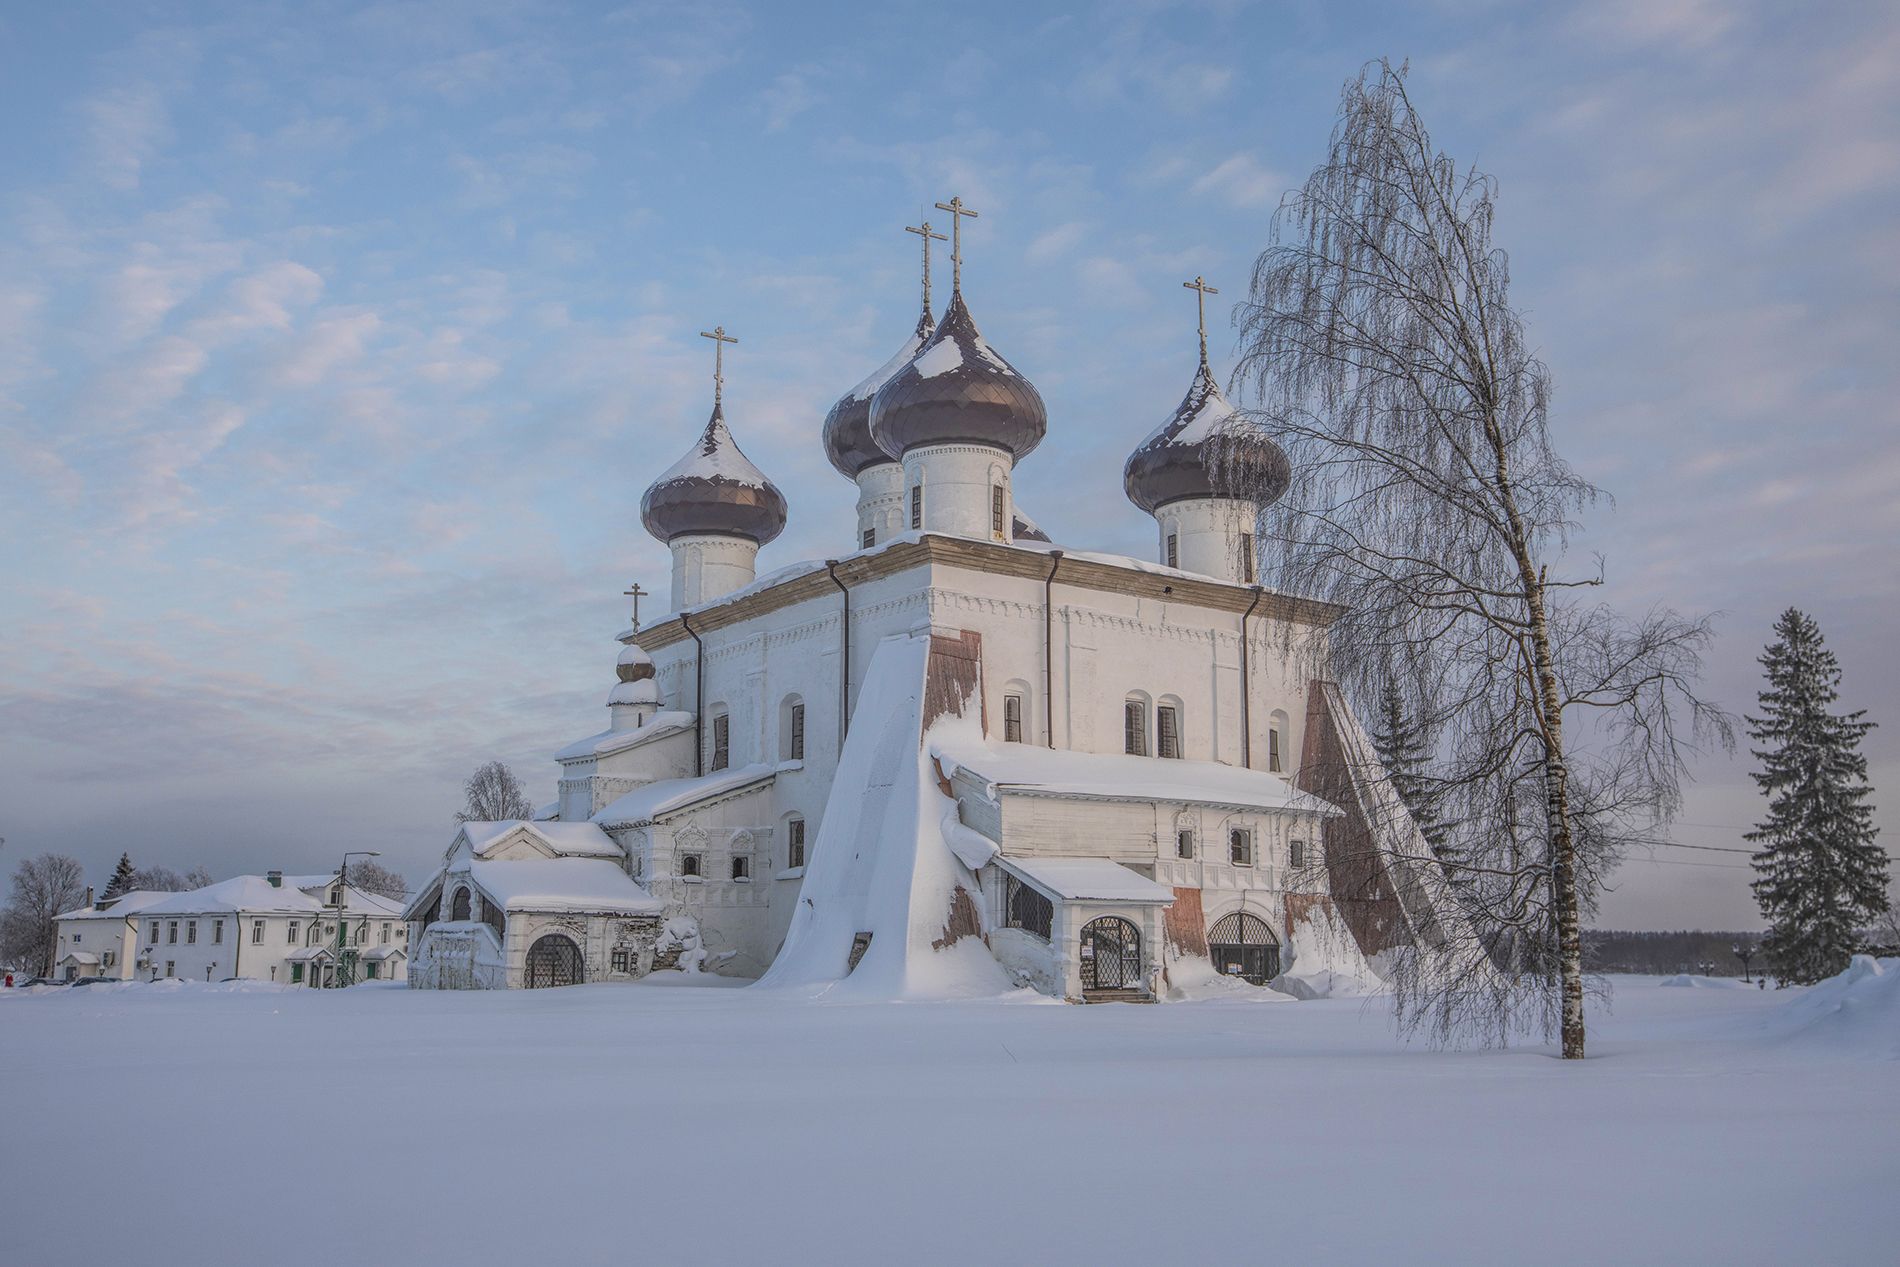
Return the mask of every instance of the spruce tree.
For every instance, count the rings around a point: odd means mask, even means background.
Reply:
[[[1762,947],[1782,984],[1809,984],[1843,971],[1859,944],[1859,929],[1886,908],[1888,860],[1877,844],[1864,756],[1857,751],[1861,740],[1873,727],[1862,712],[1830,713],[1842,674],[1813,619],[1790,607],[1776,623],[1776,639],[1761,658],[1769,685],[1759,695],[1762,717],[1749,716],[1749,735],[1763,746],[1752,753],[1763,765],[1752,777],[1769,797],[1768,816],[1745,838],[1762,846],[1753,859],[1758,875],[1752,886],[1769,930]]]
[[[119,897],[132,888],[135,870],[128,853],[123,853],[104,892],[103,899],[111,899]]]
[[[1436,785],[1426,769],[1431,750],[1422,726],[1407,717],[1398,684],[1388,676],[1382,690],[1378,722],[1371,737],[1376,753],[1398,795],[1438,860],[1452,870],[1452,879],[1459,879],[1455,866],[1459,860],[1458,851],[1450,843],[1450,825],[1438,820]]]

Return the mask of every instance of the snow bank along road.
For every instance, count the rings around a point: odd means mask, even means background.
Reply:
[[[174,983],[0,996],[0,1263],[598,1263],[1055,1264],[1084,1263],[1891,1263],[1900,1241],[1900,961],[1885,961],[1885,976],[1842,993],[1664,988],[1655,980],[1617,979],[1614,1012],[1595,1021],[1590,1062],[1567,1067],[1542,1050],[1447,1053],[1400,1046],[1379,1000],[1076,1007],[1008,1002],[827,1006],[734,989],[603,986],[502,994],[359,988],[340,993]]]

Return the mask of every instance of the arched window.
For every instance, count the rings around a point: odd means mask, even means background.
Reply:
[[[1124,703],[1124,750],[1127,755],[1148,756],[1152,750],[1149,741],[1149,701],[1145,695],[1137,692],[1129,694]]]
[[[1283,710],[1273,710],[1270,719],[1268,737],[1268,771],[1282,774],[1287,768],[1289,732],[1289,718]]]
[[[1002,709],[1002,737],[1005,742],[1024,743],[1034,742],[1033,694],[1027,682],[1017,679],[1008,682],[1003,686]]]
[[[1184,757],[1183,707],[1179,698],[1165,695],[1157,702],[1155,712],[1155,754],[1165,759],[1179,759]]]
[[[779,759],[784,760],[802,760],[805,755],[805,730],[806,708],[801,696],[789,693],[781,702],[779,709]]]
[[[1080,940],[1080,969],[1083,990],[1107,990],[1140,989],[1143,983],[1141,939],[1139,931],[1132,922],[1119,917],[1106,916],[1090,921],[1082,930]]]
[[[1208,934],[1209,953],[1216,970],[1225,975],[1236,976],[1255,985],[1263,985],[1280,974],[1280,945],[1267,922],[1248,912],[1232,912],[1218,919]]]
[[[450,921],[468,921],[471,917],[471,897],[470,890],[465,887],[459,887],[456,892],[452,901],[450,917]]]
[[[524,983],[527,988],[543,988],[581,984],[584,979],[580,949],[573,940],[561,934],[547,934],[536,940],[528,950]]]

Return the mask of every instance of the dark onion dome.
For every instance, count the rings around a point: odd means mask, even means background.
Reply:
[[[1051,543],[1051,539],[1033,520],[1019,509],[1012,509],[1012,541],[1031,541],[1043,543]]]
[[[779,536],[787,521],[787,502],[780,492],[739,449],[726,424],[721,405],[716,404],[703,434],[687,453],[650,486],[642,500],[642,520],[648,531],[662,542],[687,534],[712,534],[745,537],[762,545]]]
[[[959,293],[954,295],[941,323],[919,352],[873,395],[870,413],[871,434],[878,447],[891,459],[900,459],[907,450],[926,445],[968,443],[1009,450],[1019,460],[1034,449],[1046,433],[1046,408],[1037,390],[982,338]]]
[[[835,404],[827,416],[823,428],[823,442],[826,454],[832,465],[848,478],[855,480],[864,470],[894,460],[877,446],[871,436],[870,417],[872,399],[876,392],[910,361],[931,337],[935,329],[935,318],[926,309],[920,317],[916,330],[897,353]]]
[[[1278,499],[1290,482],[1290,465],[1282,449],[1257,425],[1239,416],[1220,390],[1204,360],[1189,390],[1176,411],[1137,448],[1127,461],[1124,474],[1125,492],[1133,503],[1150,514],[1169,503],[1190,498],[1243,498],[1264,506]]]

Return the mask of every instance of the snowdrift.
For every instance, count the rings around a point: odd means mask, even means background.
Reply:
[[[1356,940],[1329,903],[1317,902],[1294,920],[1287,969],[1271,983],[1274,988],[1301,1000],[1354,997],[1385,992],[1387,988],[1361,951]]]
[[[1667,987],[1705,989],[1747,989],[1756,988],[1751,984],[1747,984],[1736,978],[1722,978],[1693,974],[1677,974],[1663,978],[1659,983],[1660,986]]]
[[[932,737],[982,738],[974,701],[974,673],[965,685],[953,664],[961,659],[957,640],[920,631],[884,639],[874,652],[852,715],[853,721],[807,867],[802,895],[782,949],[755,989],[799,989],[829,998],[860,1000],[988,997],[1016,989],[981,939],[980,887],[963,855],[976,856],[968,840],[945,825],[956,823],[955,801],[941,790],[928,746]]]
[[[1877,959],[1861,955],[1853,957],[1845,972],[1811,987],[1778,1009],[1770,1025],[1785,1041],[1819,1053],[1900,1061],[1900,958]]]

